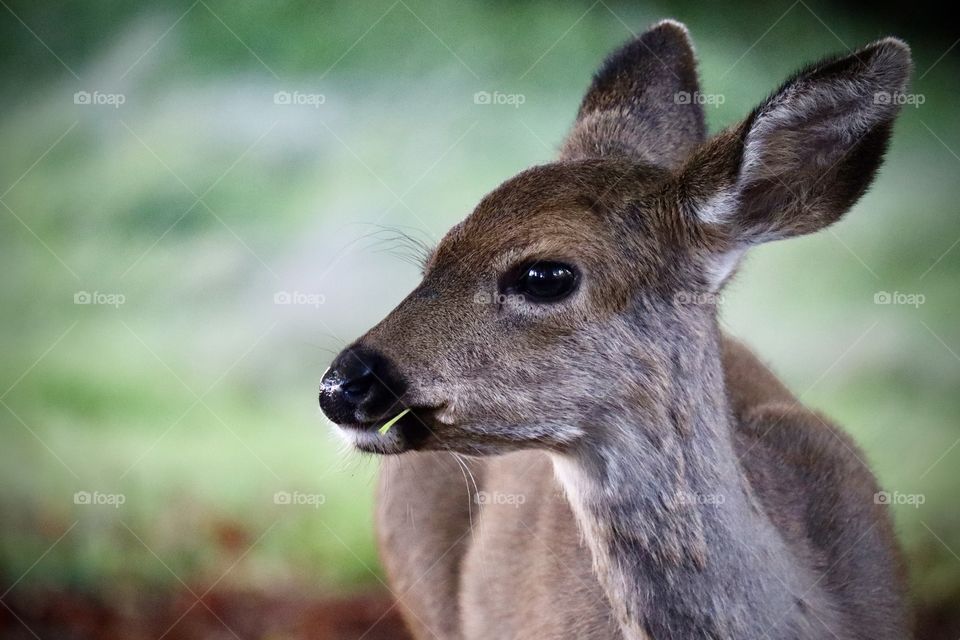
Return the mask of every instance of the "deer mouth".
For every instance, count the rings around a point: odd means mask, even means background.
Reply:
[[[389,418],[374,421],[345,424],[340,425],[340,431],[354,447],[363,452],[385,455],[397,454],[421,449],[430,440],[436,437],[434,431],[438,424],[435,415],[442,407],[420,407],[410,406],[408,411],[392,424],[385,432],[381,432],[381,426],[388,422]]]

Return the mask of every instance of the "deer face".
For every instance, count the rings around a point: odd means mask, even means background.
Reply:
[[[662,234],[651,228],[633,243],[623,242],[627,229],[641,223],[633,217],[642,207],[644,224],[652,225],[660,189],[669,175],[660,168],[615,160],[573,160],[537,167],[515,177],[487,196],[465,221],[451,230],[427,260],[423,282],[389,316],[338,357],[323,383],[336,386],[359,371],[369,383],[356,403],[334,390],[321,392],[321,403],[330,418],[343,424],[358,447],[382,452],[408,448],[450,448],[472,453],[490,452],[534,444],[562,447],[581,435],[576,416],[603,411],[617,381],[610,368],[640,369],[631,328],[636,292],[665,279],[658,272],[665,262],[659,257],[679,248],[662,247]],[[404,407],[414,410],[383,436],[373,429]]]
[[[897,102],[876,100],[877,93],[902,91],[909,71],[909,52],[900,41],[883,40],[847,58],[822,62],[798,74],[740,124],[704,143],[703,111],[697,102],[676,97],[698,93],[694,56],[684,27],[664,21],[618,51],[598,71],[558,162],[526,170],[487,195],[468,218],[450,231],[428,259],[422,283],[381,322],[337,357],[321,382],[320,407],[358,449],[378,453],[398,453],[412,449],[446,449],[481,455],[531,447],[562,450],[588,437],[628,404],[655,415],[670,391],[670,361],[691,336],[716,331],[711,295],[721,287],[746,249],[759,242],[811,232],[838,219],[867,188],[882,156]],[[376,428],[405,408],[412,409],[383,435]]]

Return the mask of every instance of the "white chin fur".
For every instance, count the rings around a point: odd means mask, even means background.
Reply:
[[[352,447],[365,452],[392,453],[402,451],[402,442],[397,432],[393,430],[381,435],[377,430],[360,430],[348,428],[342,428],[337,426],[333,429],[343,441]]]

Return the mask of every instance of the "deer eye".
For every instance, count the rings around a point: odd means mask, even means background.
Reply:
[[[538,261],[522,268],[519,273],[514,288],[517,293],[521,294],[533,302],[555,302],[567,296],[575,289],[577,282],[577,274],[573,267],[559,262],[547,261]]]

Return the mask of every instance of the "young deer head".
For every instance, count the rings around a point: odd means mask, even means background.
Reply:
[[[426,262],[422,283],[385,319],[341,353],[321,380],[320,405],[358,449],[388,455],[415,449],[443,449],[483,455],[533,447],[561,453],[582,446],[620,423],[615,418],[627,407],[652,430],[679,420],[670,398],[695,387],[715,395],[724,393],[717,366],[715,295],[732,274],[745,250],[760,243],[810,233],[837,221],[867,189],[880,165],[897,109],[897,101],[883,98],[904,91],[911,66],[909,48],[898,39],[882,39],[848,56],[826,59],[797,73],[739,123],[707,141],[693,51],[684,26],[666,20],[616,51],[598,70],[557,161],[527,170],[501,184],[445,237]],[[405,408],[412,410],[383,435],[376,428]]]

